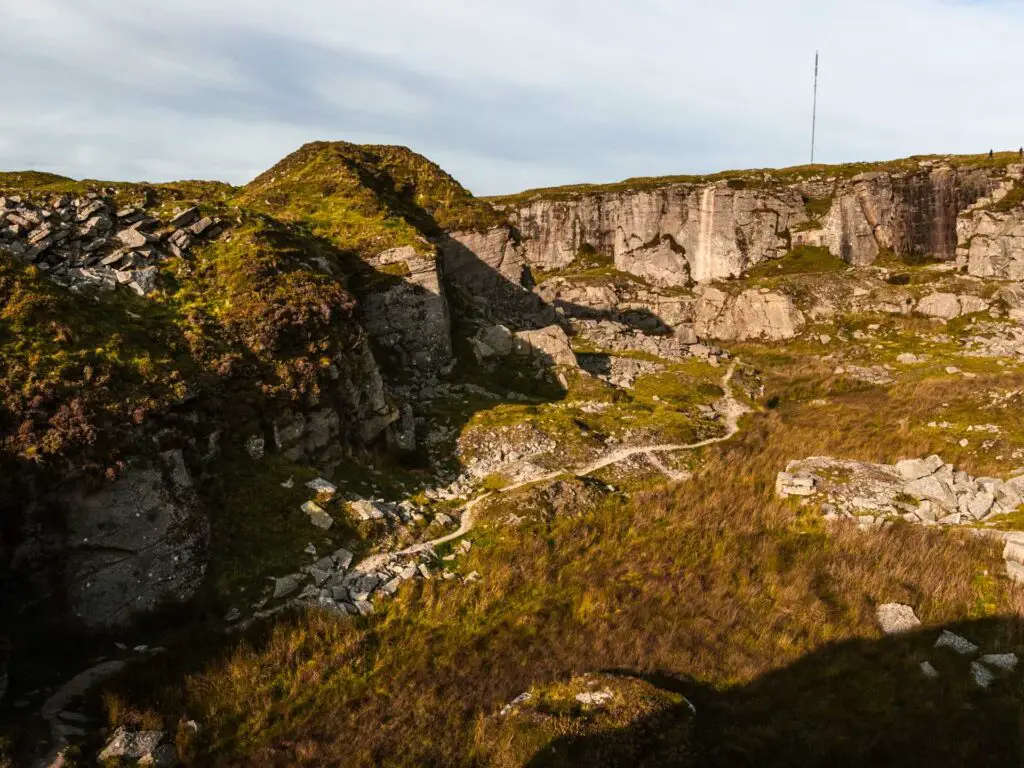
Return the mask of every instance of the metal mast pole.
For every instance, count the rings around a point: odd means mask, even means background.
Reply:
[[[815,146],[816,120],[816,107],[818,83],[818,71],[819,55],[817,50],[815,56],[814,79],[814,94],[812,116],[811,162],[812,166],[814,162]]]

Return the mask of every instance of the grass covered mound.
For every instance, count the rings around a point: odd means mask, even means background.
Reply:
[[[310,231],[342,248],[366,257],[394,247],[411,246],[425,253],[434,252],[423,238],[440,234],[442,230],[486,229],[504,223],[504,219],[486,203],[477,199],[437,165],[404,147],[357,145],[341,142],[316,142],[305,145],[248,184],[236,200],[241,205],[268,212],[288,221],[301,221]]]
[[[355,302],[338,277],[331,251],[266,216],[244,214],[240,224],[231,233],[202,251],[194,264],[183,264],[185,272],[169,302],[208,345],[208,349],[245,362],[247,356],[260,365],[273,368],[273,376],[261,382],[260,388],[266,393],[283,394],[291,399],[310,394],[318,395],[319,374],[362,337],[355,319]]]
[[[658,687],[638,677],[608,674],[587,674],[565,681],[537,687],[521,694],[517,703],[509,705],[485,721],[481,738],[488,747],[488,763],[496,768],[511,768],[528,764],[538,766],[581,765],[594,766],[620,766],[671,765],[683,768],[694,765],[689,743],[694,711],[682,694]]]
[[[151,411],[158,410],[185,395],[188,380],[197,372],[186,341],[159,312],[145,311],[141,300],[134,300],[124,292],[100,302],[67,292],[36,269],[0,253],[0,346],[3,362],[0,371],[0,431],[4,435],[3,451],[37,461],[94,445],[103,429],[141,423]]]

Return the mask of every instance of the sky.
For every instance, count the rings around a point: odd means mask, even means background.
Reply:
[[[307,141],[329,140],[406,145],[438,163],[476,194],[501,194],[535,187],[643,176],[803,164],[809,160],[814,53],[821,50],[816,161],[830,163],[945,152],[972,153],[1024,145],[1024,114],[1018,50],[1024,37],[1024,1],[999,0],[501,0],[0,0],[0,170],[46,170],[79,178],[153,181],[203,177],[243,184]]]

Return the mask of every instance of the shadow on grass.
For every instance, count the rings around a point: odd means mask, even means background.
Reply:
[[[765,674],[746,685],[719,691],[666,673],[638,674],[616,669],[615,674],[642,678],[655,687],[685,695],[697,710],[692,729],[684,728],[693,715],[686,705],[666,709],[623,727],[581,737],[559,737],[544,745],[527,764],[533,768],[576,765],[599,766],[922,766],[1023,766],[1024,695],[1019,671],[1006,672],[993,668],[996,680],[986,689],[973,682],[971,663],[979,654],[961,656],[948,649],[934,648],[940,629],[934,628],[881,639],[856,639],[828,645],[786,667]],[[966,621],[948,628],[980,645],[979,655],[1020,649],[1012,640],[1019,629],[1018,617]],[[937,679],[926,677],[920,665],[927,660],[938,672]]]

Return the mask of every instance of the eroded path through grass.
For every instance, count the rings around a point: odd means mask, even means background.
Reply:
[[[734,358],[720,381],[724,392],[721,411],[724,415],[726,430],[722,435],[687,444],[652,444],[618,448],[583,466],[573,469],[555,470],[542,475],[525,479],[508,485],[499,490],[484,493],[469,501],[460,509],[461,519],[459,528],[453,532],[429,541],[416,544],[394,553],[385,553],[372,556],[358,566],[363,567],[366,563],[389,558],[395,555],[408,555],[430,549],[465,536],[475,525],[474,509],[480,503],[494,496],[510,492],[531,484],[544,482],[567,474],[579,477],[584,477],[609,466],[641,454],[647,455],[652,464],[661,472],[670,477],[682,477],[667,468],[657,457],[657,453],[696,449],[731,439],[739,430],[739,418],[750,410],[734,396],[731,385],[732,378],[740,361]]]

